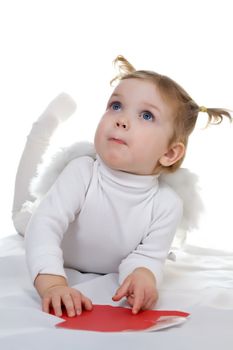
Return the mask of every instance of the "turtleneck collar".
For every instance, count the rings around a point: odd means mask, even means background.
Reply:
[[[158,186],[158,179],[159,175],[140,175],[129,173],[123,171],[117,170],[115,170],[107,166],[100,157],[98,154],[96,157],[100,172],[103,177],[110,182],[129,188],[132,188],[144,190],[148,190],[152,188],[154,188]]]

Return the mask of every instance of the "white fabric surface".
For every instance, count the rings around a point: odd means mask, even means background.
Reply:
[[[25,261],[24,242],[20,236],[13,235],[0,241],[0,348],[5,350],[24,349],[39,349],[80,349],[84,350],[97,349],[121,349],[148,350],[161,349],[188,350],[206,349],[216,350],[222,347],[226,350],[233,350],[233,255],[189,247],[182,251],[176,251],[177,262],[166,261],[164,282],[160,290],[160,298],[156,308],[165,309],[175,309],[190,312],[191,316],[183,325],[151,333],[138,332],[128,333],[101,333],[56,329],[55,324],[59,322],[60,318],[43,313],[40,308],[40,300],[30,281]],[[66,270],[71,285],[75,285],[96,303],[110,304],[117,305],[110,300],[117,286],[117,274],[112,274],[101,276],[88,274],[84,275],[74,270]]]

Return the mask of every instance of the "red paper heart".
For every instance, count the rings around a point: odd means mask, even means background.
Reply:
[[[178,311],[150,310],[140,311],[137,315],[132,314],[132,310],[129,308],[120,307],[116,306],[116,307],[108,305],[93,305],[93,309],[91,311],[83,310],[81,316],[69,317],[65,315],[61,317],[66,321],[60,323],[55,326],[58,327],[70,329],[85,330],[94,331],[109,332],[113,332],[137,330],[144,330],[149,328],[155,325],[163,319],[169,319],[169,317],[173,319],[179,317],[186,318],[189,314],[185,312]]]

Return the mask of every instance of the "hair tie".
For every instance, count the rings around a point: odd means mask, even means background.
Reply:
[[[200,106],[199,109],[200,112],[207,112],[207,108],[204,106]]]

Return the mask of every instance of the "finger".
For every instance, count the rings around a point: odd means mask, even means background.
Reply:
[[[143,307],[144,303],[144,291],[142,290],[136,290],[134,294],[134,300],[133,304],[132,311],[133,314],[137,314],[142,307]]]
[[[134,294],[130,294],[132,295],[127,296],[127,301],[130,306],[133,307],[134,301]]]
[[[158,295],[156,294],[154,294],[154,295],[146,299],[144,304],[143,309],[150,309],[154,308],[156,303],[158,299]]]
[[[144,310],[146,310],[153,309],[155,305],[155,299],[153,298],[151,298],[147,300],[144,304],[142,308]]]
[[[81,293],[77,292],[78,293],[73,293],[72,295],[75,311],[77,315],[81,315],[82,311],[81,295]]]
[[[68,316],[71,317],[75,316],[75,311],[74,304],[72,298],[70,294],[65,294],[61,296],[64,307],[65,306],[67,313]]]
[[[50,309],[50,305],[51,299],[50,297],[44,297],[42,300],[42,311],[47,312],[45,313],[49,313]]]
[[[59,295],[54,295],[56,296],[53,296],[51,301],[52,305],[52,306],[54,310],[55,315],[59,317],[60,316],[62,316],[61,300],[61,299]]]
[[[112,300],[117,301],[118,301],[129,294],[129,287],[131,282],[130,279],[126,279],[123,283],[117,290],[115,294],[112,298]]]
[[[90,299],[82,295],[82,299],[81,299],[83,307],[87,310],[92,310],[93,307],[92,302]]]

